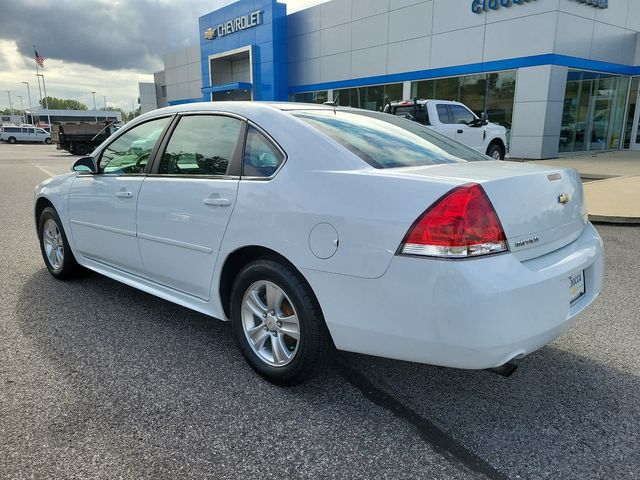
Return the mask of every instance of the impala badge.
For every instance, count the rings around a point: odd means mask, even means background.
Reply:
[[[568,194],[564,193],[563,193],[558,196],[558,202],[563,205],[565,205],[569,202],[570,198]]]

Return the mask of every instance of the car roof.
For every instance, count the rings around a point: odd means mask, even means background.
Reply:
[[[198,102],[175,105],[158,109],[146,113],[137,118],[148,117],[154,117],[160,115],[174,113],[194,112],[213,111],[211,112],[222,111],[232,113],[237,113],[251,111],[263,111],[267,109],[285,111],[306,109],[304,110],[315,109],[321,110],[324,109],[330,110],[336,107],[326,105],[289,102],[242,101],[221,101],[209,102]]]

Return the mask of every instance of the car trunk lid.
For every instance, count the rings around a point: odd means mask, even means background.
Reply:
[[[518,162],[488,161],[486,162],[470,162],[400,169],[394,169],[398,174],[429,177],[433,179],[450,180],[458,184],[471,183],[480,183],[491,201],[502,224],[508,243],[510,251],[522,260],[537,257],[558,249],[570,243],[580,236],[588,219],[584,203],[582,186],[578,173],[573,169],[549,167]]]

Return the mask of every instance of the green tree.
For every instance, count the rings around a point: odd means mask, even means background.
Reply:
[[[40,101],[40,105],[45,109],[48,103],[49,109],[70,110],[88,110],[87,105],[84,104],[76,100],[70,99],[64,99],[48,96],[45,102],[45,98]]]
[[[10,110],[11,109],[7,108],[5,109],[0,111],[0,115],[23,115],[24,112],[22,110],[16,109],[15,108]]]

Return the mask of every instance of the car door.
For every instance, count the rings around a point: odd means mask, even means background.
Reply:
[[[173,129],[163,142],[151,174],[143,182],[138,202],[137,219],[137,231],[139,247],[147,278],[174,289],[205,300],[209,299],[211,282],[219,248],[228,222],[236,202],[244,137],[245,123],[242,119],[222,114],[183,114],[175,121]]]
[[[456,139],[456,129],[451,120],[449,110],[447,104],[436,104],[436,111],[438,119],[438,124],[437,131],[451,138]]]
[[[103,149],[98,158],[98,174],[79,173],[74,180],[69,195],[69,217],[76,250],[85,257],[134,274],[143,272],[142,264],[136,234],[136,209],[140,188],[145,177],[148,161],[154,151],[154,147],[165,128],[169,125],[171,117],[165,117],[145,122],[125,131]],[[146,140],[142,148],[138,148],[142,140]]]
[[[483,150],[484,130],[478,126],[472,126],[477,119],[472,112],[462,105],[450,104],[449,108],[451,120],[456,129],[456,139],[460,142],[485,154]]]

